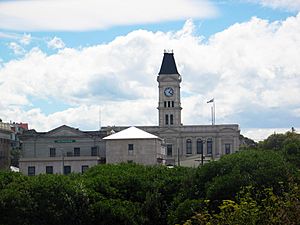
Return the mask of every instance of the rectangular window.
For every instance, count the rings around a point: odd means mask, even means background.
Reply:
[[[134,145],[132,144],[128,144],[128,155],[133,155]]]
[[[174,109],[174,101],[172,101],[172,106]]]
[[[169,144],[167,146],[167,156],[172,156],[172,146],[173,145]]]
[[[50,148],[50,157],[55,157],[56,155],[56,149],[54,148]]]
[[[46,174],[53,174],[53,166],[46,166]]]
[[[98,147],[96,146],[92,147],[91,148],[91,156],[97,156],[98,154]]]
[[[82,168],[81,169],[83,174],[89,167],[88,165],[82,165]]]
[[[170,125],[173,125],[173,115],[171,113],[170,118]]]
[[[167,102],[165,100],[164,102],[164,106],[166,109],[167,105]]]
[[[166,113],[165,118],[165,124],[168,125],[169,123],[169,117]]]
[[[71,166],[64,166],[64,175],[70,174],[71,172]]]
[[[210,137],[207,141],[207,154],[210,155],[212,154],[212,140]]]
[[[168,107],[170,107],[170,101],[168,101]]]
[[[35,166],[29,166],[28,169],[28,176],[35,176]]]
[[[191,139],[187,139],[186,142],[186,154],[192,154],[192,143]]]
[[[80,148],[79,147],[75,147],[74,150],[74,156],[80,156]]]
[[[71,151],[67,152],[67,157],[72,157],[73,156],[73,152],[69,152]]]
[[[134,145],[132,144],[128,144],[128,150],[134,150]]]
[[[198,139],[197,142],[197,154],[202,154],[203,152],[203,141],[200,139]]]
[[[229,144],[225,144],[225,154],[230,154],[231,150],[231,145]]]

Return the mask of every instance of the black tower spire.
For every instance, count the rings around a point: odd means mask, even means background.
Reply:
[[[173,51],[169,52],[165,50],[164,53],[164,55],[162,63],[160,70],[159,75],[162,74],[179,74],[177,70],[177,69],[174,57]]]

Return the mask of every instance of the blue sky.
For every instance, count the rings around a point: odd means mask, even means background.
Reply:
[[[217,123],[239,123],[242,133],[257,140],[261,139],[274,132],[286,131],[292,127],[300,128],[300,67],[298,61],[300,54],[300,0],[233,0],[229,1],[189,0],[143,1],[131,0],[121,3],[117,0],[107,1],[85,0],[46,0],[42,1],[31,0],[13,1],[0,1],[0,117],[5,121],[28,122],[31,128],[41,131],[52,129],[62,124],[73,126],[85,130],[99,129],[99,111],[101,115],[101,125],[157,125],[157,100],[158,96],[156,78],[161,62],[164,49],[173,49],[178,68],[183,78],[182,87],[183,124],[210,124],[210,109],[206,101],[214,96],[216,103]]]

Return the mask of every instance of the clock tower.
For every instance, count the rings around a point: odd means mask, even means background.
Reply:
[[[180,92],[180,87],[181,77],[177,70],[175,61],[173,51],[166,51],[165,49],[163,59],[159,74],[158,75],[157,80],[159,84],[159,101],[158,105],[159,117],[159,127],[168,127],[181,126],[181,113],[182,107],[181,109]]]

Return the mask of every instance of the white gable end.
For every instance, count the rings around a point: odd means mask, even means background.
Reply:
[[[144,131],[135,127],[132,127],[128,128],[119,132],[106,137],[104,139],[108,140],[125,139],[160,139],[160,138],[154,135]]]

